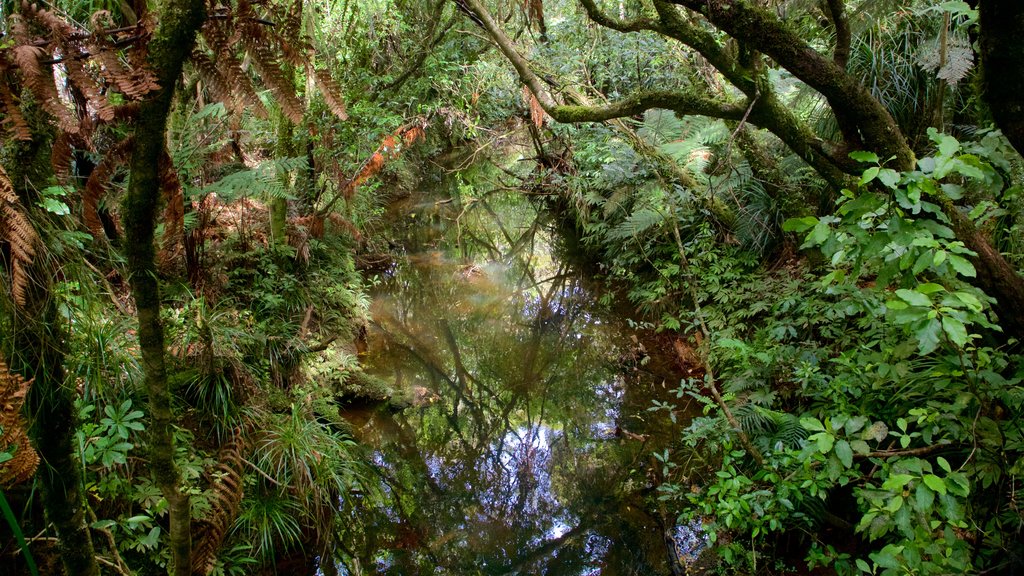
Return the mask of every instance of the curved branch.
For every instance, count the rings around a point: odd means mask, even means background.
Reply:
[[[738,120],[743,117],[745,107],[723,102],[697,94],[675,91],[644,91],[619,101],[599,106],[568,105],[558,104],[544,85],[543,81],[532,69],[530,62],[520,54],[509,38],[478,0],[465,0],[464,4],[514,67],[522,80],[534,95],[543,109],[557,122],[568,123],[597,122],[636,115],[653,108],[663,108],[682,114],[694,114],[718,118]]]
[[[845,12],[845,0],[827,0],[826,6],[828,15],[832,22],[835,34],[835,44],[833,54],[833,60],[837,66],[845,69],[850,55],[852,38],[851,31]]]
[[[908,170],[915,166],[915,157],[899,127],[884,106],[871,96],[867,89],[833,61],[816,52],[805,40],[770,11],[741,0],[670,0],[702,15],[714,26],[754,49],[770,57],[805,83],[819,92],[827,99],[836,115],[848,144],[872,150],[884,157],[895,157],[894,168]]]
[[[594,0],[580,0],[589,18],[594,22],[604,27],[621,32],[657,31],[661,32],[659,23],[647,18],[638,18],[631,20],[623,20],[609,16],[600,10],[597,6]]]

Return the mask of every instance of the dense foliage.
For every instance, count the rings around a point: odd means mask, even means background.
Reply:
[[[399,250],[386,214],[394,201],[448,167],[450,213],[409,212],[453,227],[465,261],[502,261],[523,283],[505,297],[527,320],[509,320],[507,353],[492,357],[455,338],[479,323],[503,321],[452,306],[461,268],[421,292],[448,333],[443,345],[417,340],[406,322],[377,320],[440,387],[478,391],[413,419],[449,462],[488,452],[487,415],[498,415],[506,435],[524,426],[538,434],[537,404],[487,371],[521,361],[525,382],[547,370],[572,376],[580,356],[567,332],[550,330],[560,299],[584,289],[560,279],[542,291],[528,253],[545,222],[554,222],[568,250],[601,280],[605,303],[626,306],[636,334],[678,363],[671,398],[646,398],[651,422],[678,424],[647,465],[630,448],[597,449],[557,472],[558,489],[569,499],[601,501],[586,527],[618,533],[635,507],[664,525],[672,575],[688,570],[670,540],[682,525],[706,534],[713,547],[689,570],[728,573],[942,574],[1007,573],[1024,565],[1020,501],[1024,431],[1020,332],[1024,325],[1021,95],[992,80],[997,74],[1018,85],[1024,12],[1012,2],[667,0],[494,3],[482,0],[337,2],[172,0],[4,3],[0,12],[0,288],[0,565],[14,573],[147,574],[361,573],[365,570],[478,570],[461,510],[480,510],[498,495],[451,503],[435,495],[429,463],[360,445],[338,407],[408,395],[362,369],[372,283]],[[508,542],[489,541],[512,573],[538,564],[519,549],[545,539],[547,524],[508,509]],[[467,484],[510,473],[500,458],[484,470],[456,463],[442,477]],[[583,475],[612,469],[610,461],[631,467],[585,493]],[[579,394],[582,413],[601,405],[580,388],[546,389],[539,397]],[[411,553],[409,527],[450,547]],[[554,566],[580,574],[593,567],[566,552]],[[571,528],[555,540],[580,556]],[[525,459],[511,477],[540,476]],[[548,414],[570,430],[578,413]],[[495,193],[510,190],[530,200],[508,203]],[[433,527],[419,507],[442,514]],[[579,432],[579,445],[603,446]],[[544,499],[532,511],[559,509]]]

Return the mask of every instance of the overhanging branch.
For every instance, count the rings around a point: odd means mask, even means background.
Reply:
[[[599,106],[565,105],[556,102],[542,80],[533,70],[529,61],[519,53],[513,43],[478,0],[465,0],[462,4],[472,12],[476,20],[484,29],[517,71],[521,79],[534,95],[543,109],[556,121],[564,123],[597,122],[636,115],[653,108],[663,108],[685,115],[700,115],[717,118],[738,120],[743,117],[745,106],[739,106],[697,94],[679,91],[644,91],[622,100]]]

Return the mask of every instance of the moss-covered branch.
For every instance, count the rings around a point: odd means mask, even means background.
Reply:
[[[135,135],[135,149],[131,161],[128,189],[123,208],[126,241],[125,248],[133,296],[135,300],[139,325],[138,334],[150,411],[150,462],[155,481],[169,504],[172,571],[176,576],[188,576],[191,571],[191,511],[188,493],[181,485],[181,477],[175,462],[172,398],[166,375],[164,333],[160,318],[160,288],[156,270],[154,236],[160,193],[159,160],[164,150],[165,130],[175,88],[184,62],[191,50],[204,16],[203,0],[167,0],[160,14],[159,25],[149,46],[149,63],[161,86],[141,104]]]
[[[832,107],[848,145],[853,149],[861,148],[874,151],[883,157],[895,157],[894,168],[908,170],[914,168],[915,157],[898,125],[882,104],[870,94],[868,90],[834,61],[820,54],[794,30],[772,12],[746,0],[673,0],[673,3],[683,6],[705,17],[711,24],[746,45],[772,58],[781,66],[824,96]]]
[[[597,122],[636,115],[653,108],[670,109],[682,115],[701,115],[711,117],[738,120],[744,116],[745,107],[715,99],[694,91],[644,91],[613,103],[591,106],[558,104],[551,95],[542,79],[534,72],[529,61],[519,53],[513,43],[478,0],[466,0],[465,5],[471,10],[487,33],[514,67],[522,80],[535,96],[544,110],[556,121],[566,123]]]

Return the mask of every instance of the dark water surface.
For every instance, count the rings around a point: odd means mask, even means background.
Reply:
[[[626,323],[603,308],[582,275],[556,256],[555,237],[538,218],[539,212],[523,196],[504,194],[475,199],[464,196],[460,199],[411,198],[400,209],[399,237],[404,238],[396,264],[382,275],[374,297],[366,367],[369,374],[393,388],[401,408],[349,411],[359,441],[372,446],[386,510],[359,521],[369,523],[356,549],[348,551],[351,574],[673,574],[669,535],[676,531],[674,520],[657,506],[657,469],[651,456],[675,431],[664,414],[648,411],[652,399],[666,397],[675,384],[646,370],[643,351]]]

